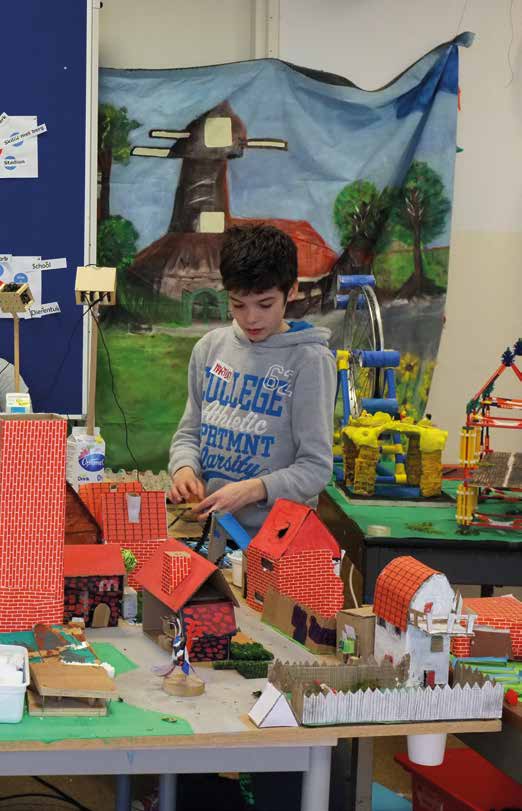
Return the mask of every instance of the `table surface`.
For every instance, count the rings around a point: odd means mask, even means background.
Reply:
[[[364,501],[349,499],[338,486],[331,484],[326,487],[326,494],[352,519],[358,524],[365,536],[367,543],[385,544],[388,539],[382,537],[374,538],[367,535],[367,528],[370,524],[389,526],[391,531],[389,543],[396,539],[426,539],[426,541],[456,541],[471,548],[476,545],[485,543],[516,544],[522,551],[522,533],[507,530],[483,529],[475,533],[465,534],[459,533],[455,518],[455,502],[450,503],[446,506],[428,506],[420,504],[412,506],[404,506],[398,501],[391,501],[383,506],[369,504]],[[444,481],[443,490],[454,499],[460,481]],[[500,507],[489,504],[484,508],[484,512],[501,512]],[[432,524],[428,532],[418,528],[421,524]]]
[[[161,690],[162,679],[150,671],[151,667],[168,663],[170,656],[142,633],[141,626],[122,622],[118,628],[87,629],[88,640],[111,642],[140,667],[117,676],[116,682],[120,696],[130,704],[169,715],[176,715],[187,720],[195,731],[193,735],[131,737],[127,738],[61,740],[48,743],[36,741],[0,742],[0,751],[38,751],[53,752],[67,750],[118,750],[191,749],[253,747],[257,748],[334,746],[339,739],[445,732],[495,732],[501,729],[500,720],[450,721],[373,725],[350,725],[310,728],[305,727],[291,728],[257,729],[248,719],[248,713],[255,702],[252,692],[264,688],[267,679],[245,679],[235,671],[212,669],[209,665],[195,664],[196,673],[207,683],[205,693],[195,698],[179,698],[168,695]],[[265,645],[278,659],[293,661],[315,661],[315,657],[299,645],[260,622],[260,615],[245,604],[238,589],[234,590],[241,604],[236,611],[237,622],[242,632]],[[322,656],[320,660],[336,662],[335,657]]]

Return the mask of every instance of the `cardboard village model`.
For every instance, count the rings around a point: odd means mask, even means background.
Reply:
[[[0,632],[22,632],[33,628],[39,651],[58,650],[54,679],[81,669],[82,677],[71,700],[80,701],[82,712],[107,712],[106,704],[115,694],[114,681],[97,688],[105,704],[94,708],[83,668],[67,668],[65,658],[73,654],[67,639],[83,634],[83,626],[108,627],[118,624],[127,591],[142,591],[144,632],[171,654],[171,663],[162,673],[164,690],[176,696],[199,695],[205,688],[190,662],[228,663],[238,626],[235,611],[239,601],[219,568],[190,547],[168,536],[164,491],[145,491],[139,482],[103,482],[80,485],[77,496],[65,488],[66,419],[53,415],[0,416],[0,557],[10,562],[0,588]],[[513,598],[463,602],[444,576],[410,557],[398,557],[385,567],[377,580],[374,608],[344,609],[344,585],[339,575],[340,547],[312,509],[286,500],[277,500],[261,530],[246,549],[247,571],[246,602],[264,621],[314,652],[337,654],[336,664],[273,663],[269,668],[267,688],[250,717],[261,726],[285,723],[322,724],[460,718],[489,718],[501,715],[503,686],[460,662],[479,638],[482,654],[493,643],[509,655],[520,655],[521,604]],[[31,662],[34,686],[43,691],[33,712],[43,712],[43,702],[61,688],[46,684],[50,672]],[[35,454],[55,458],[52,474],[35,465],[19,463]],[[138,562],[133,573],[126,572],[122,548]],[[450,682],[450,646],[460,658]],[[27,496],[38,491],[37,501]]]

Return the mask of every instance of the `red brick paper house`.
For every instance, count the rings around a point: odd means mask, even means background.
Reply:
[[[326,617],[333,617],[344,605],[344,590],[342,580],[334,573],[334,563],[340,559],[340,549],[338,544],[310,507],[284,499],[277,499],[272,509],[260,530],[248,546],[247,603],[256,610],[261,611],[269,587]]]
[[[507,629],[511,638],[512,657],[522,658],[522,602],[510,594],[506,596],[481,598],[466,598],[464,604],[467,610],[477,615],[475,623],[475,631],[485,626],[496,630]],[[459,657],[469,657],[471,653],[471,640],[467,637],[458,637],[452,640],[452,653]]]
[[[136,578],[143,590],[143,631],[156,641],[173,615],[177,615],[182,619],[190,641],[190,661],[206,661],[229,658],[229,646],[231,637],[236,633],[234,606],[237,602],[226,580],[215,565],[177,540],[172,539],[164,543],[140,569]]]
[[[65,418],[50,414],[0,415],[0,593],[0,632],[28,630],[38,623],[61,623],[63,618],[63,552],[64,548],[66,479],[65,472],[67,424]]]
[[[125,570],[120,547],[114,544],[83,544],[79,545],[67,545],[64,550],[64,575],[65,579],[63,620],[66,624],[74,617],[82,617],[86,626],[99,627],[116,626],[121,613]]]
[[[401,556],[392,560],[381,572],[376,580],[373,610],[376,616],[374,655],[378,662],[388,659],[396,666],[406,654],[410,657],[408,682],[410,686],[431,686],[448,684],[450,637],[461,635],[472,635],[475,616],[461,614],[462,599],[451,587],[445,575],[408,556]]]
[[[167,524],[166,499],[164,491],[145,491],[138,481],[128,483],[98,483],[80,486],[79,491],[80,497],[93,513],[101,528],[103,541],[108,544],[116,544],[120,547],[131,549],[138,561],[135,571],[129,575],[129,585],[135,588],[139,588],[135,575],[139,569],[168,538]],[[136,514],[132,513],[131,501],[136,505]]]

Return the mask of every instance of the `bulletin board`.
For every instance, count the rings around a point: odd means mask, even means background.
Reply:
[[[85,412],[87,321],[82,308],[75,304],[74,285],[77,266],[94,262],[96,185],[92,157],[95,153],[97,85],[92,79],[97,76],[97,20],[95,0],[25,0],[10,5],[2,42],[2,53],[5,75],[0,94],[0,111],[10,116],[37,116],[38,124],[45,123],[48,131],[38,137],[38,178],[0,177],[0,254],[41,257],[45,259],[66,258],[66,269],[43,270],[41,274],[41,303],[58,302],[60,313],[20,321],[20,352],[21,374],[30,390],[34,411],[48,411],[77,416]],[[1,318],[0,323],[0,357],[13,362],[13,319]],[[7,155],[4,148],[0,161]]]

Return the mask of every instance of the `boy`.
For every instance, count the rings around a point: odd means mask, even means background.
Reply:
[[[232,325],[210,331],[194,347],[189,366],[188,398],[184,414],[171,444],[169,470],[172,477],[171,501],[200,501],[196,511],[203,520],[213,510],[233,513],[248,532],[254,535],[263,523],[276,498],[280,497],[315,506],[319,494],[331,477],[333,417],[336,382],[336,365],[328,346],[329,330],[303,322],[287,322],[284,318],[286,303],[297,298],[297,250],[291,238],[272,226],[259,225],[248,227],[233,227],[226,232],[221,252],[221,272],[224,288],[229,292],[229,307],[234,320]]]

